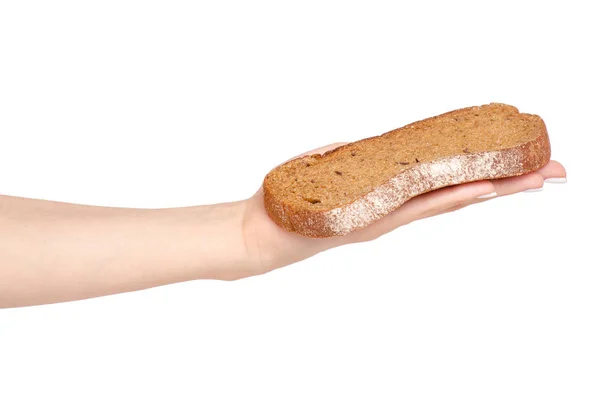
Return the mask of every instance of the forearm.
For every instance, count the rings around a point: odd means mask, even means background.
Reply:
[[[245,249],[242,232],[243,202],[206,206],[157,210],[96,207],[10,197],[0,195],[0,307],[30,305],[78,299],[135,290],[171,283],[203,278],[222,279],[235,279],[245,273]]]

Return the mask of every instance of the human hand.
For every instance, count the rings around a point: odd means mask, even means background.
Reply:
[[[479,181],[447,187],[420,195],[410,200],[391,213],[367,227],[344,236],[319,239],[309,238],[286,231],[275,224],[268,215],[264,207],[262,186],[257,193],[246,201],[243,219],[243,233],[249,261],[248,275],[261,274],[305,259],[325,250],[343,245],[373,240],[399,227],[421,219],[453,211],[491,199],[542,187],[545,180],[566,178],[565,168],[557,161],[550,161],[546,166],[534,172],[519,176],[487,181]],[[302,156],[329,151],[346,143],[336,143],[302,154]]]

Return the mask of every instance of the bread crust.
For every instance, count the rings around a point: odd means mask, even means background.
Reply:
[[[293,206],[277,199],[267,183],[263,184],[265,210],[275,223],[286,230],[308,237],[323,238],[344,235],[365,227],[395,210],[411,198],[430,191],[448,186],[481,180],[497,179],[525,174],[539,169],[549,162],[551,151],[546,126],[538,115],[526,115],[539,120],[540,131],[537,138],[522,145],[502,150],[459,154],[429,162],[423,162],[400,172],[368,193],[343,206],[326,210],[309,210]],[[337,148],[322,155],[313,155],[313,157],[322,157],[341,148]],[[445,115],[466,110],[461,109],[443,114]]]

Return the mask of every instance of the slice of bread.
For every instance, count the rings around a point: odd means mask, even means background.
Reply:
[[[292,160],[272,170],[265,178],[263,186],[265,209],[275,223],[289,231],[310,237],[327,237],[346,234],[366,226],[389,213],[413,197],[438,188],[478,180],[502,178],[531,172],[544,166],[550,160],[550,144],[544,122],[539,116],[521,113],[513,106],[493,103],[486,105],[457,110],[410,124],[382,135],[362,140],[339,147],[322,155],[311,155]]]

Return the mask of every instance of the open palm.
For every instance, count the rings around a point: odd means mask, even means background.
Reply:
[[[336,246],[372,240],[397,228],[417,220],[445,213],[494,198],[543,187],[544,181],[562,180],[567,176],[564,167],[556,161],[551,161],[540,170],[520,176],[488,181],[478,181],[444,188],[420,195],[406,202],[395,211],[365,228],[343,236],[320,239],[307,238],[287,231],[276,225],[269,217],[264,207],[262,187],[254,196],[247,200],[243,225],[246,247],[252,263],[253,273],[260,274],[299,261]],[[302,154],[301,156],[325,152],[346,143],[336,143]]]

